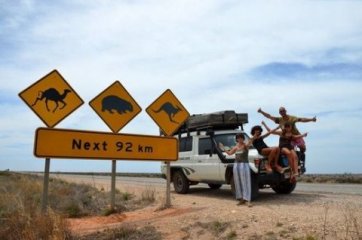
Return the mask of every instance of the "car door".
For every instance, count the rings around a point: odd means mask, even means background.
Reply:
[[[198,148],[193,157],[194,169],[198,176],[201,181],[223,181],[224,177],[220,177],[220,167],[221,163],[218,155],[214,152],[210,154],[212,150],[212,145],[211,140],[209,136],[199,137],[197,146]]]

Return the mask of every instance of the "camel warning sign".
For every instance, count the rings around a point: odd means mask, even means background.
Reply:
[[[166,136],[170,136],[187,120],[190,115],[189,113],[181,103],[172,92],[170,89],[168,89],[155,100],[146,110],[146,111],[150,116],[156,123],[160,128]]]
[[[53,127],[83,104],[84,102],[68,83],[66,81],[57,70],[54,70],[30,86],[26,89],[19,93],[20,98],[29,106],[48,127]]]
[[[141,112],[141,108],[119,81],[116,81],[110,86],[88,103],[93,109],[108,126],[115,134],[130,121],[139,113]]]

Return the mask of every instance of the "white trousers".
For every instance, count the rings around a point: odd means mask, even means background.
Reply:
[[[235,162],[233,168],[233,174],[235,186],[235,195],[237,200],[241,200],[242,199],[249,201],[251,201],[251,179],[250,174],[249,163],[245,163]]]

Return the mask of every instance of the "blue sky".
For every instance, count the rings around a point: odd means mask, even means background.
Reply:
[[[0,169],[44,171],[44,160],[33,156],[34,133],[37,128],[45,125],[18,96],[20,92],[51,71],[56,68],[86,103],[55,127],[62,128],[101,131],[111,131],[87,103],[118,79],[143,109],[121,132],[127,133],[157,135],[158,127],[144,111],[165,89],[171,89],[191,114],[202,113],[231,109],[249,114],[249,123],[244,127],[248,131],[254,125],[266,119],[256,112],[259,107],[273,115],[277,115],[279,106],[285,106],[290,114],[302,117],[317,117],[317,123],[299,123],[300,132],[308,132],[307,143],[307,172],[312,173],[362,173],[361,121],[362,115],[362,1],[165,1],[114,1],[108,0],[96,1],[74,0],[64,1],[0,0],[0,153]],[[59,160],[51,161],[51,171],[111,171],[111,161]],[[118,161],[117,168],[118,172],[159,172],[159,162],[142,162]],[[268,137],[268,145],[277,145],[278,137]],[[272,122],[267,120],[268,125],[273,126]]]

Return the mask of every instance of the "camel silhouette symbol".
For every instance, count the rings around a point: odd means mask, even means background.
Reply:
[[[39,100],[41,101],[45,98],[46,107],[47,111],[50,111],[48,106],[48,102],[49,100],[54,101],[56,105],[52,112],[54,113],[58,107],[59,106],[58,102],[60,102],[64,105],[58,109],[62,109],[66,106],[66,102],[65,104],[64,100],[67,95],[67,94],[71,92],[69,89],[65,89],[62,95],[54,88],[50,88],[44,91],[39,91],[38,96],[36,99],[36,100],[32,106],[35,106],[36,104]]]

